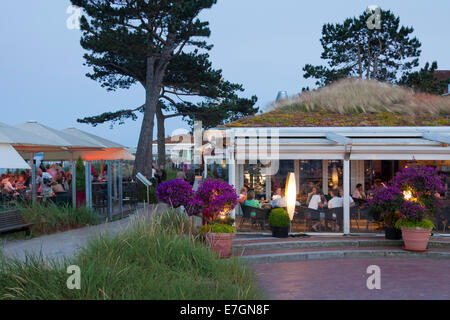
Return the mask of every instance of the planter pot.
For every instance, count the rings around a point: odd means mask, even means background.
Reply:
[[[385,230],[385,238],[391,240],[398,240],[402,239],[402,231],[399,229],[391,227],[386,227]]]
[[[206,235],[206,239],[212,250],[221,258],[228,258],[232,255],[231,254],[232,241],[235,235],[235,233],[207,233]]]
[[[431,229],[411,228],[405,228],[401,227],[402,235],[404,242],[404,249],[410,251],[418,252],[422,252],[427,250],[428,242],[430,237]]]
[[[76,207],[78,208],[86,205],[86,192],[84,191],[78,191],[77,189],[76,194]]]
[[[271,227],[272,229],[272,235],[273,237],[282,238],[288,238],[289,228],[289,226],[285,226],[287,227]]]

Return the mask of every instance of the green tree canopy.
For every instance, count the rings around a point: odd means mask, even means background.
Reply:
[[[450,82],[450,79],[443,80],[439,81],[435,76],[435,72],[438,68],[438,64],[435,60],[431,65],[427,62],[423,68],[418,71],[412,72],[406,74],[400,79],[399,84],[410,87],[417,92],[419,92],[442,95]]]
[[[198,38],[208,37],[210,33],[207,22],[201,22],[194,19],[200,10],[211,7],[216,1],[150,1],[138,0],[120,1],[106,0],[88,1],[72,0],[73,4],[82,5],[91,18],[91,24],[85,18],[82,23],[83,37],[81,43],[84,48],[93,52],[85,55],[86,64],[94,69],[87,77],[100,82],[107,90],[126,89],[136,83],[141,83],[147,91],[147,98],[144,104],[132,107],[126,106],[121,110],[105,112],[99,115],[86,117],[77,121],[94,125],[109,122],[122,124],[127,119],[137,120],[137,113],[144,113],[143,128],[147,124],[152,126],[155,114],[158,122],[158,154],[160,164],[165,162],[165,134],[164,119],[181,116],[190,123],[196,120],[205,120],[206,126],[213,126],[232,120],[237,117],[253,114],[259,110],[255,108],[256,96],[249,99],[239,97],[237,93],[243,91],[242,86],[223,80],[222,71],[213,69],[208,54],[198,50],[209,51],[213,46]],[[136,165],[140,166],[143,153],[150,160],[152,139],[143,137],[143,130],[141,133],[137,153]],[[154,57],[154,64],[150,66],[157,81],[156,88],[151,88],[151,97],[147,87],[149,72],[149,54]],[[94,31],[97,26],[102,27],[103,37],[96,37]],[[206,118],[203,114],[215,112],[214,117]],[[151,163],[146,162],[147,170]],[[101,9],[94,12],[95,7]]]
[[[114,90],[118,88],[127,88],[138,82],[145,88],[145,101],[142,108],[144,114],[136,156],[134,171],[141,172],[145,175],[151,175],[152,163],[152,145],[155,114],[159,106],[164,77],[170,61],[183,53],[185,48],[207,49],[208,45],[203,39],[210,36],[210,30],[207,22],[199,20],[198,16],[202,10],[211,8],[218,0],[71,0],[72,4],[82,8],[81,28],[82,32],[81,45],[87,52],[84,56],[86,63],[93,70],[87,76],[96,81],[109,90]]]
[[[351,77],[358,77],[366,79],[373,79],[396,82],[400,74],[409,72],[412,68],[417,67],[421,44],[417,38],[410,36],[415,30],[411,27],[400,26],[400,18],[394,15],[391,11],[380,10],[380,29],[374,28],[369,28],[367,22],[372,15],[372,12],[365,12],[358,17],[348,18],[342,23],[330,24],[325,24],[322,29],[322,37],[320,41],[323,49],[321,56],[325,61],[327,65],[314,66],[310,64],[306,64],[303,69],[305,78],[317,78],[316,84],[322,86],[329,84],[340,78]]]

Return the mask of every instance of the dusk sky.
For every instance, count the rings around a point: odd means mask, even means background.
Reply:
[[[320,41],[322,24],[342,22],[345,18],[360,15],[368,5],[377,4],[383,9],[390,9],[401,18],[401,25],[414,26],[414,34],[422,43],[421,67],[428,61],[438,61],[439,69],[450,69],[450,31],[449,24],[450,0],[424,1],[420,0],[386,1],[371,2],[356,0],[337,1],[263,0],[219,0],[217,5],[201,14],[201,18],[210,22],[212,34],[209,40],[215,46],[210,53],[215,68],[221,68],[227,80],[243,84],[245,89],[244,96],[258,95],[258,106],[263,107],[272,102],[279,90],[287,90],[289,95],[297,94],[304,86],[313,86],[314,81],[302,79],[302,67],[307,63],[320,64]],[[83,50],[79,43],[81,32],[66,28],[66,22],[70,15],[66,11],[70,4],[69,0],[17,0],[2,2],[0,17],[1,48],[0,53],[0,70],[1,122],[14,125],[30,120],[35,120],[54,128],[61,129],[73,126],[129,146],[136,146],[140,129],[140,121],[129,120],[123,125],[115,125],[111,130],[109,123],[95,127],[77,123],[75,119],[104,112],[139,106],[144,102],[144,90],[137,84],[131,90],[106,91],[96,82],[84,76],[90,70],[83,66]],[[166,134],[187,126],[181,119],[171,119],[166,122]]]

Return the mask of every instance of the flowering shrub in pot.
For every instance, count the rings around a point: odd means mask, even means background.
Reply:
[[[231,256],[231,248],[236,229],[233,225],[235,220],[231,218],[230,213],[238,204],[238,197],[235,188],[231,185],[221,180],[214,180],[208,177],[200,186],[195,195],[195,199],[203,204],[202,209],[203,222],[204,224],[200,232],[204,234],[206,239],[213,251],[217,253],[220,258],[227,258]]]
[[[373,207],[373,209],[380,211],[384,221],[385,225],[385,235],[386,239],[397,240],[401,239],[401,230],[395,227],[396,223],[400,217],[400,213],[399,210],[400,206],[403,201],[403,197],[401,189],[398,185],[392,184],[388,184],[387,186],[383,186],[372,190],[373,197],[368,200],[368,204]]]
[[[404,169],[397,174],[392,182],[401,189],[403,196],[403,201],[400,206],[399,211],[401,215],[399,220],[396,223],[396,227],[401,228],[405,246],[405,250],[416,251],[426,251],[431,231],[434,226],[432,220],[433,215],[439,210],[440,202],[439,193],[445,191],[445,186],[443,177],[438,174],[438,169],[430,167],[417,165],[413,165]]]

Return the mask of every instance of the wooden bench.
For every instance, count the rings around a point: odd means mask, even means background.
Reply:
[[[0,233],[9,233],[14,232],[25,231],[27,236],[31,235],[30,234],[30,229],[33,223],[26,223],[23,218],[20,212],[16,210],[0,212]]]

